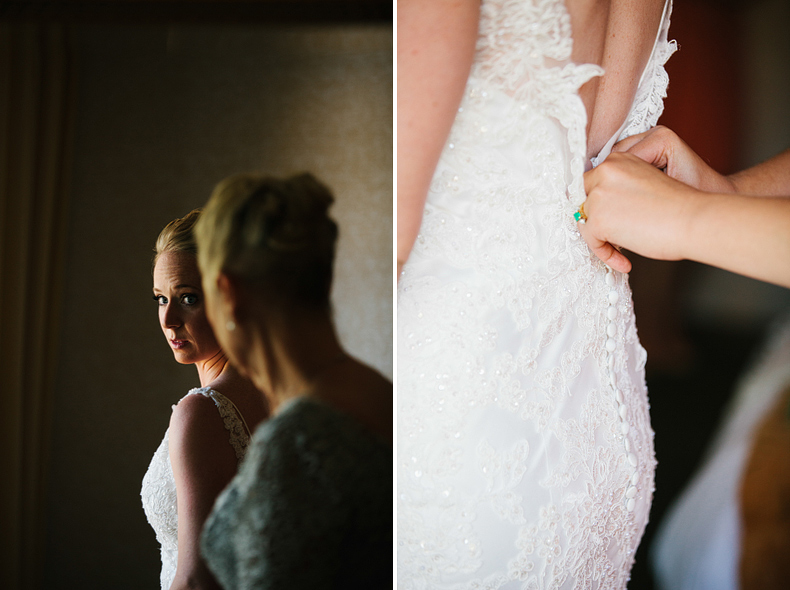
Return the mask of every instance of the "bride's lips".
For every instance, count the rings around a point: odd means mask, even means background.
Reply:
[[[178,339],[170,339],[170,343],[172,348],[175,349],[180,349],[186,346],[188,342],[189,341]]]

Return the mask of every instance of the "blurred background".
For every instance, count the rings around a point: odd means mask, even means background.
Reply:
[[[659,262],[637,259],[631,277],[639,336],[648,352],[647,377],[658,464],[652,516],[633,568],[629,590],[649,590],[657,586],[649,566],[648,555],[662,518],[695,473],[746,369],[754,359],[772,326],[790,311],[790,290],[762,283],[691,262]],[[675,0],[669,37],[677,40],[679,48],[666,65],[670,80],[664,113],[659,122],[673,129],[714,168],[727,174],[752,166],[790,147],[790,4],[785,0]]]
[[[139,494],[143,475],[169,423],[170,407],[198,383],[195,367],[176,364],[159,327],[150,287],[154,239],[168,222],[205,203],[214,185],[228,175],[248,170],[283,175],[308,170],[328,185],[337,198],[332,212],[341,227],[332,300],[340,336],[349,351],[392,379],[392,124],[393,118],[392,3],[373,1],[183,1],[108,0],[0,3],[0,421],[0,589],[137,589],[159,587],[160,549],[143,513]]]

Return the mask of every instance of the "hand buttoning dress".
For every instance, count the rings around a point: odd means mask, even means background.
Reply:
[[[586,112],[577,90],[603,69],[595,65],[571,63],[571,21],[561,0],[483,1],[474,63],[459,111],[432,181],[418,238],[398,284],[398,587],[405,590],[625,588],[637,547],[647,522],[653,492],[655,463],[644,375],[646,355],[638,340],[627,277],[609,270],[592,255],[579,234],[573,215],[584,199],[583,178],[586,155]],[[668,80],[663,65],[675,48],[667,39],[671,2],[667,2],[653,50],[626,121],[594,161],[603,160],[616,139],[644,131],[657,123]]]
[[[141,495],[144,510],[147,518],[152,527],[161,546],[162,569],[160,575],[161,590],[169,590],[176,573],[178,548],[178,520],[176,487],[169,455],[169,428],[154,455],[143,480]],[[201,395],[213,401],[218,411],[218,419],[222,419],[226,428],[229,432],[229,443],[234,449],[238,463],[244,458],[251,438],[249,430],[241,414],[233,402],[219,392],[207,387],[191,389],[187,395]]]

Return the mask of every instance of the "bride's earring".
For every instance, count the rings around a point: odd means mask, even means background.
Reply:
[[[228,320],[226,323],[226,329],[229,331],[234,331],[236,327],[236,325],[234,321],[232,320]]]

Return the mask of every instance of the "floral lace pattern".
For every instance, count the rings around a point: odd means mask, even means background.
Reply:
[[[144,510],[149,523],[155,531],[157,540],[161,546],[162,568],[160,574],[160,582],[162,590],[169,590],[176,573],[178,543],[177,539],[178,521],[176,487],[169,455],[169,428],[154,455],[143,479],[141,497]],[[229,440],[239,462],[245,455],[250,439],[242,418],[235,406],[227,397],[208,387],[191,389],[187,395],[201,395],[212,400],[215,404],[229,434]]]
[[[563,3],[556,0],[503,0],[483,2],[476,57],[459,112],[433,179],[418,238],[398,286],[398,584],[402,589],[624,589],[652,500],[655,461],[644,378],[645,352],[638,341],[627,277],[611,271],[593,257],[578,233],[572,214],[585,197],[583,187],[586,114],[577,89],[602,70],[596,66],[571,64],[571,25]],[[669,6],[625,129],[640,133],[656,123],[667,81],[663,63],[673,49],[666,40]]]

